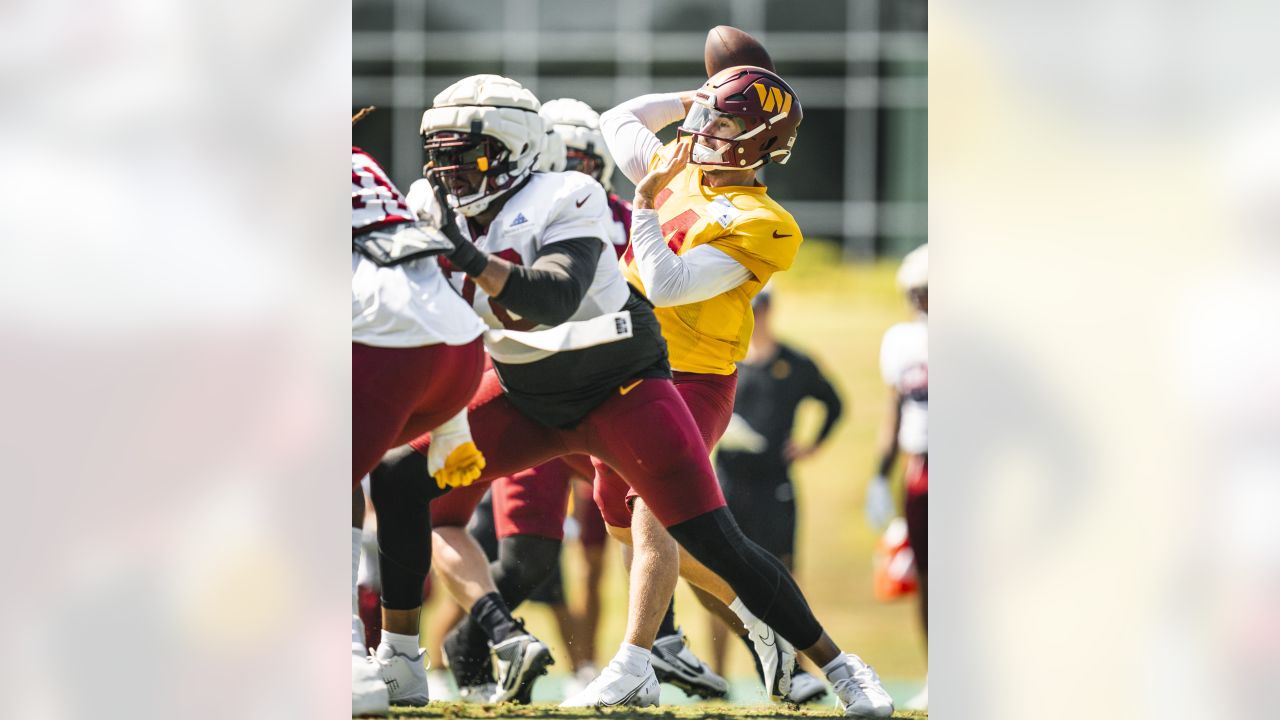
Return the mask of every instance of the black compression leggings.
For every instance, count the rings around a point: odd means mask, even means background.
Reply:
[[[422,603],[423,586],[431,567],[431,533],[430,500],[442,493],[428,473],[426,457],[416,452],[409,452],[397,458],[383,461],[371,474],[371,497],[378,519],[379,558],[382,587],[382,606],[395,610],[407,610],[419,607]]]
[[[736,593],[750,611],[800,650],[811,647],[822,637],[823,630],[795,581],[782,563],[745,536],[727,508],[722,507],[666,529],[696,559],[722,578]]]

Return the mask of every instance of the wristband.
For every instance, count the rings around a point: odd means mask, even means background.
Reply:
[[[453,253],[449,255],[450,262],[469,276],[476,277],[483,273],[489,263],[489,259],[487,253],[481,251],[470,242],[462,241],[456,248]]]

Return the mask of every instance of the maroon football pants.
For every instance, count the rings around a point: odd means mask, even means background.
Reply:
[[[466,406],[480,382],[484,361],[483,340],[478,338],[468,344],[456,346],[441,344],[410,348],[382,348],[352,342],[352,452],[353,486],[376,467],[385,452],[433,429],[451,418]]]
[[[571,429],[548,428],[523,415],[504,397],[495,372],[487,372],[468,410],[473,439],[487,461],[480,480],[431,501],[432,526],[464,526],[492,480],[541,465],[554,458],[576,454],[591,455],[599,482],[601,468],[612,470],[643,499],[664,526],[677,524],[726,505],[710,464],[705,443],[685,403],[669,379],[631,380]],[[605,519],[627,513],[624,493],[614,493],[607,500],[621,507],[600,507]],[[422,436],[409,443],[424,454],[429,446],[429,436]],[[596,503],[602,500],[597,484]]]

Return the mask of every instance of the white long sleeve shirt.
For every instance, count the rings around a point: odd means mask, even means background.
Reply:
[[[665,244],[657,210],[633,210],[631,243],[637,268],[649,300],[659,307],[677,306],[706,300],[733,289],[753,277],[748,269],[725,253],[708,245],[699,246],[679,256]],[[601,115],[601,129],[614,160],[627,178],[638,184],[648,172],[651,161],[663,146],[655,132],[685,117],[685,109],[679,93],[644,95],[621,104]]]

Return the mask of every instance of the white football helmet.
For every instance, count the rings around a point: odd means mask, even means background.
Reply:
[[[560,98],[543,104],[540,114],[563,143],[566,151],[565,169],[578,171],[595,177],[609,192],[615,164],[607,148],[600,128],[599,115],[587,104],[576,99]]]
[[[544,138],[544,146],[535,170],[542,172],[563,172],[566,168],[566,149],[560,136],[553,127],[548,126]]]
[[[897,274],[897,284],[902,291],[908,293],[928,287],[928,244],[926,243],[913,250],[905,256]]]
[[[543,149],[546,135],[545,124],[539,115],[540,103],[531,92],[515,81],[501,76],[483,74],[464,78],[439,93],[422,117],[421,130],[428,161],[423,175],[447,191],[449,205],[468,218],[481,213],[495,200],[511,190],[533,170]],[[460,187],[471,191],[459,195]]]

